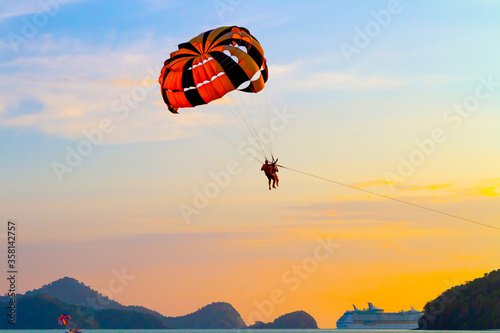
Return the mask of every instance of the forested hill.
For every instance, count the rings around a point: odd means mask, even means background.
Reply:
[[[17,298],[15,303],[16,307],[15,312],[14,325],[5,320],[0,321],[0,329],[54,329],[67,331],[67,327],[58,325],[57,319],[61,314],[66,313],[71,315],[71,328],[100,329],[162,329],[167,328],[159,316],[128,310],[105,309],[99,310],[95,310],[84,306],[68,304],[52,296],[45,294],[35,294],[28,296],[24,296]],[[10,304],[0,302],[0,308],[6,308]]]
[[[26,296],[45,295],[49,295],[69,305],[77,305],[96,310],[114,309],[119,310],[127,310],[145,313],[160,316],[162,315],[157,312],[141,306],[125,306],[115,301],[73,278],[69,277],[65,277],[47,284],[38,289],[28,291],[24,294],[18,294],[17,298]],[[9,302],[9,298],[6,296],[0,296],[0,302]]]
[[[50,295],[44,294],[31,294],[33,295],[19,297],[15,303],[16,307],[14,319],[14,323],[10,323],[6,320],[0,321],[0,329],[68,329],[58,325],[57,319],[61,314],[66,313],[71,315],[71,322],[70,327],[88,329],[210,329],[230,329],[247,328],[240,315],[229,303],[219,302],[210,304],[190,314],[179,317],[168,317],[125,309],[94,309],[79,305],[68,304]],[[0,302],[0,308],[8,309],[9,303]]]
[[[248,328],[239,313],[231,304],[223,302],[215,302],[205,306],[190,314],[178,317],[166,317],[157,312],[141,306],[125,306],[103,295],[73,278],[66,277],[24,294],[16,295],[15,299],[11,299],[7,296],[0,297],[0,307],[12,313],[16,325],[10,324],[7,319],[0,322],[0,330],[9,328],[24,329],[63,329],[67,328],[58,325],[57,319],[61,314],[66,313],[71,315],[71,327],[86,329],[235,329]],[[304,323],[316,322],[311,316],[302,311],[301,315],[290,314],[284,322],[281,317],[276,320],[280,325],[275,328],[305,328]],[[10,302],[14,300],[15,306]]]
[[[248,327],[254,329],[318,329],[317,323],[313,317],[304,311],[297,311],[290,313],[286,314],[279,317],[271,323],[256,322],[253,326]]]
[[[246,326],[240,315],[231,304],[223,302],[218,302],[207,305],[193,313],[184,316],[176,317],[168,317],[162,319],[166,327],[176,329],[226,329],[245,328]]]
[[[436,299],[426,304],[424,308],[424,314],[419,321],[419,328],[431,330],[479,330],[500,329],[500,269],[486,274],[485,276],[466,283],[466,284],[453,287],[446,291]]]

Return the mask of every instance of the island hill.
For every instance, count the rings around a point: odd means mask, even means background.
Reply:
[[[486,274],[482,277],[458,286],[453,287],[443,292],[440,296],[426,304],[424,308],[424,313],[419,322],[419,329],[436,330],[487,330],[500,329],[500,269]]]
[[[141,306],[125,306],[101,294],[73,278],[65,277],[35,290],[27,292],[23,295],[16,295],[16,318],[15,325],[9,324],[7,320],[0,321],[0,329],[61,329],[56,320],[61,314],[66,313],[70,314],[72,319],[71,327],[86,329],[227,329],[260,328],[294,329],[307,328],[318,329],[315,319],[304,311],[299,311],[283,315],[270,323],[257,322],[252,326],[247,326],[239,314],[230,303],[218,302],[207,305],[193,313],[178,317],[166,317],[157,312]],[[10,303],[10,298],[6,296],[0,296],[0,306],[5,309]]]

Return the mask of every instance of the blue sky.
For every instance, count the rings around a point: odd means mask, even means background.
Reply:
[[[15,219],[19,224],[26,265],[22,290],[32,289],[67,274],[104,289],[112,268],[125,267],[137,276],[137,285],[159,286],[162,282],[147,275],[156,272],[186,272],[190,281],[202,273],[207,275],[192,286],[183,286],[181,278],[170,276],[171,289],[162,291],[180,293],[190,287],[194,297],[178,306],[175,300],[160,299],[154,291],[145,298],[137,286],[113,297],[124,303],[150,305],[166,315],[185,314],[217,299],[228,300],[245,315],[252,312],[252,296],[266,297],[261,288],[273,284],[265,272],[274,277],[309,255],[318,237],[338,237],[342,250],[338,257],[324,264],[311,283],[275,311],[269,320],[300,305],[318,319],[321,327],[330,327],[351,302],[383,301],[389,286],[360,290],[345,277],[368,266],[380,270],[379,281],[400,276],[411,290],[412,284],[405,276],[411,270],[429,293],[413,294],[402,305],[388,297],[386,307],[421,306],[444,286],[432,283],[437,278],[461,281],[493,268],[499,253],[492,249],[496,238],[486,230],[375,198],[282,169],[280,190],[268,191],[260,167],[201,126],[168,112],[162,100],[157,81],[163,61],[182,43],[209,29],[231,24],[248,28],[263,46],[270,70],[265,92],[272,112],[291,115],[283,129],[274,134],[273,150],[283,165],[494,225],[498,219],[500,92],[499,4],[495,1],[323,1],[305,2],[226,0],[204,1],[21,1],[0,7],[0,219]],[[228,163],[236,163],[238,169],[188,224],[179,210],[183,204],[193,205],[197,192],[213,181],[213,175],[228,171]],[[223,288],[227,278],[216,272],[205,273],[210,264],[242,281],[256,282],[240,298]],[[67,164],[67,154],[80,148],[89,152],[59,177],[53,163]],[[421,145],[433,138],[434,131],[441,131],[429,154],[422,155]],[[423,157],[409,173],[401,177],[402,162]],[[463,117],[453,110],[475,100],[479,103]],[[62,250],[69,263],[66,270],[54,256]],[[358,49],[347,58],[343,52],[347,44]],[[401,176],[393,183],[387,183],[387,173]],[[370,34],[361,46],[359,31]],[[203,260],[196,260],[196,252],[208,251]],[[395,250],[408,258],[390,259]],[[131,244],[138,248],[139,255],[130,256]],[[256,267],[254,275],[245,275],[249,267]],[[89,146],[89,136],[100,142]],[[246,286],[242,283],[234,285],[235,290]],[[383,25],[375,17],[386,17]]]

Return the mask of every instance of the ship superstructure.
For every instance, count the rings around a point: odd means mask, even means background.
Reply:
[[[418,328],[418,320],[424,313],[416,310],[411,307],[412,310],[389,313],[375,306],[371,303],[368,303],[368,309],[359,310],[354,304],[354,310],[345,312],[339,319],[337,322],[337,328],[340,329],[413,329]]]

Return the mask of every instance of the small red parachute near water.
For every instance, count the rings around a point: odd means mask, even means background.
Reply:
[[[59,326],[60,325],[69,325],[71,321],[71,316],[68,314],[62,314],[58,319]]]

